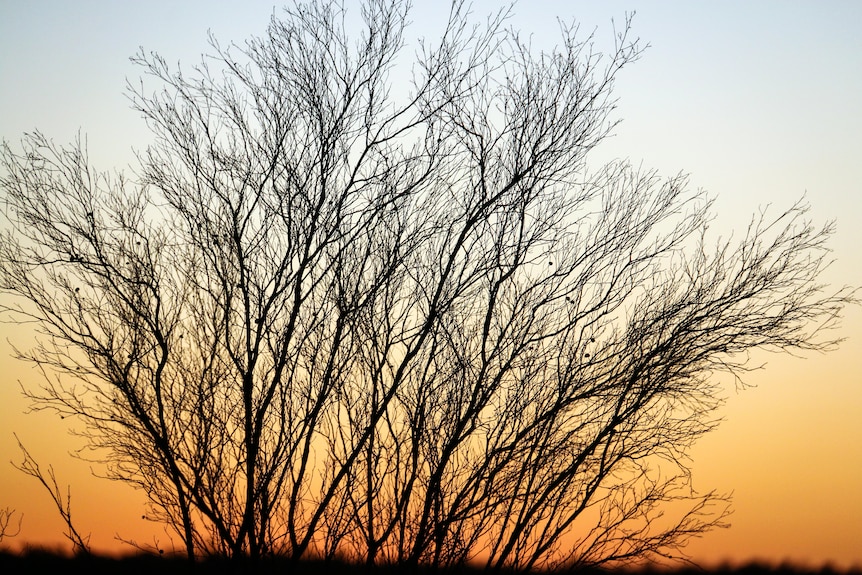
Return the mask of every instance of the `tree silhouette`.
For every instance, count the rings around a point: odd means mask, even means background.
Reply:
[[[362,30],[351,36],[343,9],[325,1],[297,5],[272,20],[265,36],[225,48],[212,39],[213,53],[190,71],[173,70],[160,55],[141,53],[133,59],[161,91],[130,85],[131,100],[154,134],[134,178],[94,170],[80,141],[62,148],[39,133],[25,135],[20,152],[4,142],[2,186],[8,223],[0,245],[0,279],[7,315],[39,327],[39,345],[18,355],[44,368],[45,385],[25,388],[37,406],[81,419],[89,446],[112,478],[134,484],[150,498],[147,517],[165,523],[183,540],[189,559],[208,554],[337,558],[360,562],[444,566],[479,560],[492,570],[610,564],[677,555],[688,539],[724,523],[727,499],[719,493],[694,493],[685,457],[694,440],[715,427],[719,372],[743,373],[751,349],[824,349],[834,343],[823,335],[854,296],[848,289],[828,292],[818,283],[832,226],[813,227],[802,203],[774,216],[759,213],[739,240],[710,239],[710,198],[687,190],[684,176],[664,180],[619,160],[595,171],[586,164],[588,153],[614,129],[612,80],[642,52],[626,24],[610,54],[600,54],[565,25],[558,50],[538,54],[496,14],[474,27],[464,5],[456,1],[440,39],[420,42],[409,88],[392,81],[406,46],[407,2],[370,0],[361,7]]]

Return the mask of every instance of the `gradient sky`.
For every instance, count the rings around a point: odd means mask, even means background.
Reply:
[[[692,187],[705,189],[717,197],[718,230],[740,229],[760,206],[788,207],[805,193],[815,221],[838,220],[833,243],[835,262],[822,279],[835,285],[862,285],[862,38],[862,1],[659,2],[627,1],[600,2],[536,0],[516,6],[511,23],[543,46],[558,38],[556,17],[579,20],[583,33],[595,31],[598,48],[612,41],[612,18],[619,24],[634,9],[633,33],[651,45],[641,60],[621,72],[617,85],[619,126],[614,137],[596,151],[596,160],[625,157],[666,174],[689,173]],[[746,380],[757,387],[738,392],[728,381],[722,427],[701,441],[692,454],[695,488],[734,492],[732,527],[707,535],[687,548],[692,557],[705,563],[759,559],[819,565],[828,561],[841,568],[862,564],[862,309],[848,309],[839,335],[847,339],[836,352],[795,357],[761,354],[752,360],[768,364]],[[238,41],[263,31],[275,8],[273,2],[157,1],[140,2],[0,0],[0,137],[16,142],[23,132],[37,128],[59,143],[70,142],[79,129],[88,139],[91,162],[100,169],[124,168],[146,144],[149,134],[124,97],[126,78],[136,82],[140,72],[127,59],[141,47],[161,53],[170,62],[193,65],[207,49],[207,29],[223,41]],[[68,422],[46,413],[28,414],[17,383],[39,384],[39,372],[10,358],[9,339],[25,347],[32,337],[28,327],[0,324],[0,508],[10,506],[25,514],[18,543],[61,544],[63,526],[41,487],[8,464],[20,460],[13,431],[43,465],[53,464],[61,485],[71,484],[73,517],[97,550],[116,549],[115,535],[147,542],[168,539],[159,527],[142,520],[142,496],[121,485],[91,477],[91,465],[68,457],[81,443],[68,432]],[[410,35],[435,35],[446,13],[445,2],[417,0]],[[499,3],[486,0],[473,2],[476,14],[491,12]]]

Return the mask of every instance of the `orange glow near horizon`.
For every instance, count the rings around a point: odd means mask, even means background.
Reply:
[[[855,430],[862,415],[852,397],[829,396],[811,379],[817,374],[840,380],[833,366],[853,359],[855,352],[846,346],[833,353],[805,360],[791,359],[770,362],[770,367],[753,378],[758,386],[738,393],[728,389],[728,404],[721,414],[728,420],[698,444],[693,453],[694,488],[734,492],[731,528],[714,531],[692,542],[685,551],[700,565],[741,564],[753,561],[816,568],[828,564],[843,570],[860,566],[858,548],[862,492],[858,489],[862,460],[851,455],[859,449]],[[18,431],[20,439],[44,469],[53,464],[61,488],[71,487],[73,519],[80,532],[90,535],[94,551],[119,556],[136,550],[119,539],[180,551],[161,525],[145,520],[145,496],[127,485],[97,477],[98,468],[69,455],[81,442],[68,432],[68,423],[47,412],[21,414],[28,406],[23,396],[8,394],[1,411],[5,424]],[[24,511],[21,534],[4,542],[2,546],[17,551],[31,546],[70,550],[64,525],[44,488],[35,480],[13,469],[0,475],[3,504]],[[21,379],[25,384],[38,382],[37,373],[20,362],[6,362],[4,372]],[[12,437],[3,437],[2,451],[15,462],[22,460]]]

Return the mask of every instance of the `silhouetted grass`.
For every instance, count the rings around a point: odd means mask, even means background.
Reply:
[[[96,555],[70,556],[42,549],[30,549],[22,553],[0,552],[0,573],[6,575],[29,574],[88,575],[190,575],[237,575],[253,573],[257,575],[307,575],[323,573],[336,575],[365,574],[399,575],[408,573],[418,575],[437,573],[444,575],[479,575],[483,570],[467,566],[434,571],[428,568],[408,569],[393,565],[370,568],[341,562],[305,561],[297,562],[276,558],[261,559],[256,565],[245,562],[211,558],[200,561],[192,567],[182,558],[143,554],[120,558]],[[710,569],[691,567],[676,569],[653,568],[636,570],[576,570],[577,575],[838,575],[862,575],[862,569],[839,570],[828,565],[817,569],[804,568],[785,564],[776,566],[763,563],[751,563],[739,566],[722,566]]]

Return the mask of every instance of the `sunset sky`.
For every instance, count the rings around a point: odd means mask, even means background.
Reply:
[[[837,220],[837,231],[831,242],[835,261],[822,279],[835,287],[862,283],[862,1],[757,1],[690,2],[533,0],[516,5],[510,25],[532,35],[537,46],[550,46],[558,36],[557,18],[580,21],[584,37],[594,31],[598,49],[612,45],[614,20],[620,28],[627,12],[636,11],[632,33],[650,45],[640,60],[622,71],[616,86],[618,126],[614,136],[595,151],[594,162],[623,157],[668,176],[689,173],[691,187],[704,189],[717,198],[715,227],[728,233],[743,229],[752,213],[768,205],[781,210],[805,195],[815,221]],[[728,380],[722,426],[696,446],[691,464],[696,489],[734,492],[731,528],[710,533],[687,548],[693,558],[705,564],[756,560],[862,568],[862,308],[848,309],[838,336],[846,339],[836,352],[795,357],[763,353],[751,359],[766,366],[745,380],[756,387],[740,391]],[[207,49],[207,29],[224,43],[263,33],[277,5],[270,2],[0,0],[0,137],[16,143],[23,132],[38,129],[60,144],[72,141],[79,129],[87,137],[91,163],[104,170],[129,166],[150,135],[124,95],[125,80],[136,81],[141,72],[128,60],[140,47],[161,53],[169,63],[194,64]],[[168,540],[160,526],[142,520],[143,495],[98,477],[99,467],[69,457],[82,443],[56,415],[28,411],[18,385],[37,385],[42,375],[30,366],[13,360],[11,343],[26,347],[32,340],[31,327],[2,324],[0,338],[0,508],[11,507],[24,514],[21,534],[9,544],[62,544],[64,527],[41,487],[9,464],[21,461],[14,432],[43,466],[53,465],[61,485],[71,485],[73,515],[80,530],[91,533],[95,550],[123,549],[114,536],[145,542]],[[416,0],[407,37],[436,36],[446,15],[446,2]],[[492,0],[476,0],[472,9],[480,17],[500,5]]]

